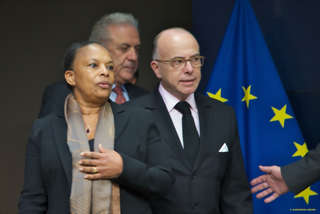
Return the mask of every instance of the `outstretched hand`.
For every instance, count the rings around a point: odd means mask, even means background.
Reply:
[[[268,196],[268,197],[264,199],[264,203],[269,203],[273,201],[279,197],[281,195],[288,192],[288,187],[283,178],[281,174],[281,171],[279,166],[258,166],[261,171],[267,173],[253,179],[250,183],[253,187],[251,188],[251,192],[254,193],[260,192],[255,196],[259,199]]]

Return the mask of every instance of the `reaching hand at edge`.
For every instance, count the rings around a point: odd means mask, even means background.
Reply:
[[[288,192],[288,187],[283,178],[281,174],[281,170],[279,166],[258,166],[261,171],[267,173],[251,180],[250,184],[252,185],[251,192],[254,193],[260,192],[255,196],[259,199],[268,196],[268,197],[264,199],[264,203],[269,203],[273,201],[279,197],[279,196]]]

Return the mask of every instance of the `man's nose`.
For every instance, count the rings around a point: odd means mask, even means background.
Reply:
[[[136,48],[130,48],[128,55],[128,59],[132,61],[137,61],[138,59],[138,54],[137,50],[134,49]]]
[[[100,74],[100,75],[104,75],[108,77],[110,73],[110,71],[107,67],[103,65],[102,67],[101,65]]]
[[[192,66],[190,61],[186,61],[185,64],[185,68],[187,72],[192,72],[193,70],[193,66]]]

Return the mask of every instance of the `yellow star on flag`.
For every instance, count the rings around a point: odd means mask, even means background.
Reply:
[[[318,195],[319,194],[311,190],[310,186],[306,188],[306,189],[294,196],[294,198],[298,198],[300,197],[304,198],[304,199],[307,205],[308,203],[309,205],[309,197],[312,196]]]
[[[209,92],[207,92],[207,93],[209,97],[220,101],[223,102],[227,102],[228,100],[228,99],[221,97],[221,88],[215,93],[217,94],[213,94]]]
[[[241,101],[244,102],[245,100],[247,108],[249,108],[249,104],[250,100],[258,99],[257,98],[257,97],[251,94],[251,85],[249,85],[247,89],[244,87],[242,87],[244,94],[244,96]]]
[[[294,118],[290,115],[286,113],[286,109],[287,105],[284,105],[280,110],[273,107],[271,107],[275,115],[271,118],[270,122],[277,121],[281,124],[282,128],[284,128],[284,124],[286,119],[290,119]]]
[[[308,152],[307,144],[304,142],[305,143],[301,145],[296,142],[294,142],[294,144],[297,150],[292,156],[293,157],[299,157],[299,155],[302,159]]]

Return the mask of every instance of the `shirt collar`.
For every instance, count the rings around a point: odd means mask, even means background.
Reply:
[[[165,89],[161,83],[160,82],[159,88],[159,92],[161,95],[167,108],[168,112],[171,112],[174,108],[177,103],[181,101]],[[198,112],[196,105],[194,94],[194,92],[187,97],[185,101],[189,103],[191,107],[191,110]]]

